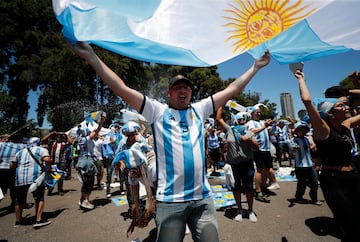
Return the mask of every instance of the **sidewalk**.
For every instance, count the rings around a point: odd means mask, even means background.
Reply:
[[[27,225],[14,228],[16,214],[7,212],[6,208],[10,204],[9,195],[0,203],[0,241],[16,242],[21,241],[69,241],[80,242],[85,241],[89,242],[108,241],[130,241],[134,240],[151,242],[155,241],[156,231],[154,220],[151,221],[147,227],[142,229],[136,227],[131,238],[126,238],[126,231],[131,222],[129,219],[125,220],[123,215],[128,209],[127,205],[117,206],[111,199],[107,199],[105,190],[101,191],[94,190],[90,198],[96,206],[94,210],[85,212],[79,209],[77,204],[80,196],[80,183],[74,178],[64,182],[65,196],[54,195],[45,197],[44,217],[51,220],[52,224],[35,230],[32,225],[35,220],[34,213],[34,208],[24,210],[23,215],[26,219]],[[328,242],[339,241],[339,233],[326,202],[321,206],[309,204],[298,204],[292,202],[296,188],[296,182],[283,181],[279,183],[282,189],[273,191],[270,204],[254,201],[254,211],[259,219],[255,224],[244,218],[242,222],[237,222],[231,219],[235,211],[235,207],[226,209],[222,208],[217,210],[217,216],[219,227],[220,241],[324,241]],[[215,186],[224,183],[223,178],[210,178],[210,183]],[[119,197],[119,188],[112,189],[113,198]],[[192,241],[191,235],[186,235],[184,241]],[[34,201],[31,194],[27,199],[29,203]],[[319,188],[319,199],[323,201],[323,196]],[[308,189],[304,197],[308,199]]]

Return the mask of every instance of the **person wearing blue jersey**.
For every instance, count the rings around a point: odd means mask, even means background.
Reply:
[[[46,167],[47,171],[51,172],[51,158],[48,149],[40,146],[39,147],[40,139],[36,137],[32,137],[29,141],[29,147],[23,149],[16,153],[14,161],[11,162],[11,168],[16,170],[15,181],[15,215],[16,219],[15,226],[16,227],[22,224],[22,214],[24,206],[26,203],[26,199],[29,188],[32,183],[44,172],[43,167]],[[45,186],[43,183],[33,192],[33,196],[35,201],[35,213],[36,221],[33,227],[36,228],[41,227],[47,225],[52,221],[42,218],[42,216],[45,204],[44,197],[45,190]],[[39,165],[40,161],[42,166]]]
[[[12,161],[14,161],[16,153],[22,149],[26,148],[26,144],[22,143],[23,139],[23,135],[19,134],[13,134],[6,139],[9,141],[0,142],[0,186],[5,196],[7,194],[7,190],[9,190],[11,201],[8,211],[15,211],[15,169],[10,169],[10,165]]]
[[[205,167],[204,120],[236,95],[240,93],[256,73],[260,69],[268,64],[270,60],[270,55],[268,51],[260,58],[241,76],[224,89],[195,103],[191,103],[194,88],[191,81],[182,75],[178,75],[170,79],[168,93],[169,103],[165,104],[146,96],[138,91],[128,87],[122,79],[107,66],[102,61],[95,53],[89,44],[83,42],[79,42],[71,47],[75,53],[86,60],[113,92],[119,96],[133,108],[143,115],[150,124],[152,128],[154,139],[154,150],[156,155],[157,173],[157,185],[156,192],[157,208],[156,213],[157,241],[183,241],[187,223],[191,231],[194,241],[219,241],[218,228],[213,200],[211,194],[211,188],[206,176]]]
[[[295,136],[292,141],[299,146],[295,150],[295,157],[294,155],[295,163],[295,172],[297,180],[297,187],[296,191],[295,196],[296,201],[300,203],[307,202],[307,200],[304,200],[303,195],[305,194],[306,186],[310,186],[310,190],[309,194],[311,199],[311,203],[318,205],[323,205],[318,199],[318,177],[317,173],[315,169],[315,165],[312,159],[310,152],[311,149],[315,149],[316,146],[312,139],[307,134],[310,130],[308,124],[302,121],[295,123],[294,129],[295,128],[294,132]]]
[[[220,152],[220,141],[218,135],[221,131],[216,129],[215,124],[210,124],[210,125],[207,131],[207,142],[208,154],[211,160],[213,167],[213,172],[209,175],[214,176],[220,176],[220,173],[216,171],[219,169],[219,162],[221,153]]]
[[[82,183],[80,199],[78,203],[81,209],[89,210],[94,209],[94,205],[90,201],[90,196],[93,188],[94,182],[94,177],[98,172],[94,159],[94,144],[93,139],[98,136],[104,122],[106,118],[106,113],[99,111],[100,113],[98,119],[98,127],[94,130],[90,132],[90,130],[83,133],[76,138],[78,143],[79,149],[79,156],[78,161],[76,167],[78,174]]]
[[[256,136],[257,141],[260,148],[254,152],[254,160],[256,165],[255,184],[255,199],[262,202],[270,203],[270,199],[262,193],[262,189],[261,188],[265,180],[269,177],[272,183],[276,185],[276,189],[279,189],[280,187],[276,181],[275,176],[273,169],[272,159],[270,151],[270,138],[268,128],[271,127],[273,120],[269,119],[265,120],[260,120],[261,114],[260,108],[251,106],[247,108],[251,116],[251,120],[248,121],[246,125],[249,130],[253,132]]]
[[[133,204],[132,197],[130,192],[131,188],[128,177],[128,170],[123,167],[121,168],[120,163],[118,158],[120,153],[127,154],[132,146],[137,143],[141,143],[143,147],[144,145],[149,146],[145,138],[141,134],[141,127],[137,122],[133,121],[129,121],[121,128],[124,138],[120,141],[115,153],[115,157],[113,161],[112,167],[114,167],[116,173],[120,179],[120,191],[122,192],[124,191],[123,186],[125,185],[127,193],[127,197],[129,208],[127,215],[130,219],[132,216],[132,209],[131,205]]]
[[[156,171],[155,160],[150,158],[151,146],[147,144],[147,142],[136,141],[135,138],[128,138],[133,141],[127,142],[128,148],[124,149],[120,152],[116,154],[115,158],[113,159],[112,166],[118,166],[121,171],[126,171],[129,186],[128,201],[130,207],[131,215],[133,221],[128,230],[126,235],[129,237],[133,231],[135,226],[145,227],[151,219],[155,211],[155,201],[153,195],[155,194],[156,178]],[[148,202],[145,203],[149,206],[144,212],[140,207],[140,190],[139,181],[143,184],[145,188]],[[136,132],[126,132],[127,137],[139,135],[138,131],[133,130]],[[129,123],[135,123],[131,121],[123,127],[127,127]]]
[[[109,198],[111,197],[111,186],[110,186],[112,178],[113,170],[111,165],[114,157],[117,146],[123,137],[120,132],[120,125],[118,124],[113,124],[109,127],[111,130],[111,132],[107,134],[105,138],[107,141],[102,146],[102,154],[104,161],[104,166],[106,170],[106,197]]]
[[[279,120],[277,128],[278,132],[278,142],[280,155],[279,164],[281,166],[283,166],[283,162],[288,158],[289,164],[289,166],[292,166],[292,162],[290,142],[290,132],[289,124],[290,122],[286,120]]]

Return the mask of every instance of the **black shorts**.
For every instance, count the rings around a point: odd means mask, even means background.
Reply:
[[[288,143],[279,143],[279,149],[281,154],[285,153],[289,153],[290,151]]]
[[[26,202],[28,191],[30,184],[26,185],[20,186],[15,186],[15,205],[24,205]],[[45,201],[44,200],[45,186],[42,184],[33,192],[32,192],[35,202]]]
[[[220,157],[221,153],[220,155],[220,148],[215,148],[213,149],[209,148],[209,155],[213,161],[217,162],[218,160],[219,162]]]
[[[15,180],[15,170],[13,169],[0,169],[0,186],[4,194],[7,194],[7,190],[9,189],[13,189],[14,188]]]
[[[271,155],[270,151],[255,151],[254,154],[254,158],[257,170],[259,170],[273,168],[273,164]]]
[[[233,187],[234,192],[239,190],[243,192],[246,191],[253,191],[254,187],[253,188],[254,176],[255,172],[253,162],[247,162],[249,163],[245,163],[238,165],[231,165],[235,182],[235,187]]]

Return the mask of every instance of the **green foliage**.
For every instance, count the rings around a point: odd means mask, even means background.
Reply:
[[[347,77],[346,78],[341,81],[340,81],[339,85],[345,87],[349,89],[355,89],[356,87],[351,80]]]

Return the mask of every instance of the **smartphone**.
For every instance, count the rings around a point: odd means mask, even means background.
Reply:
[[[303,62],[295,62],[297,63],[293,63],[289,64],[289,69],[290,67],[291,72],[295,74],[298,69],[301,71],[303,70],[304,64]]]

